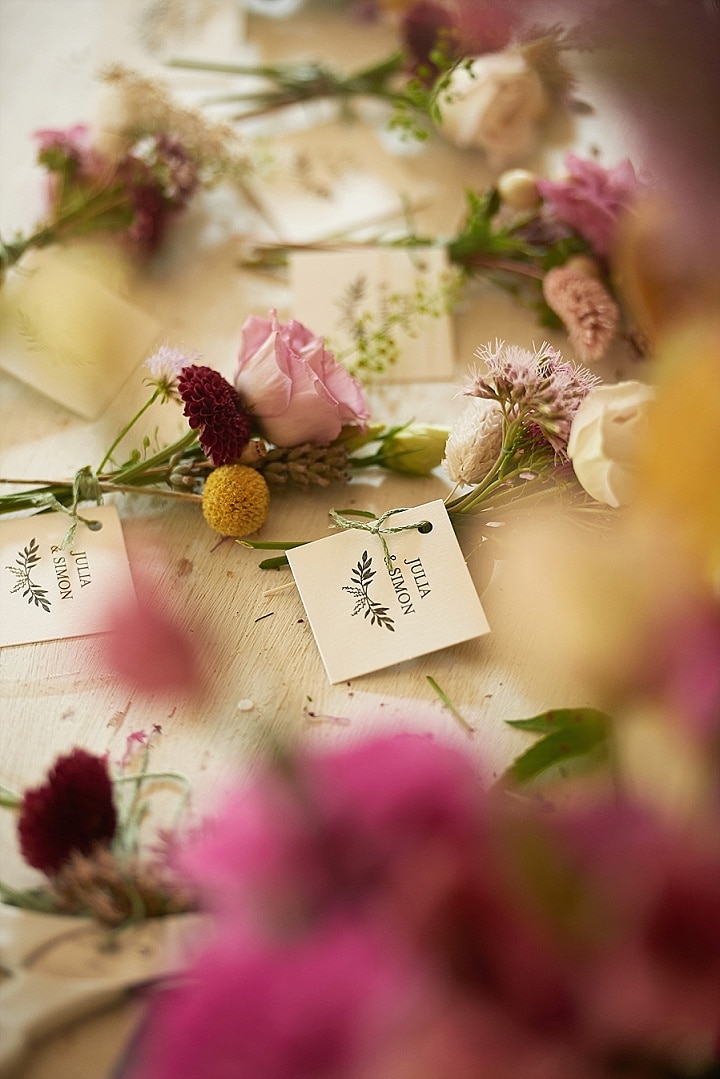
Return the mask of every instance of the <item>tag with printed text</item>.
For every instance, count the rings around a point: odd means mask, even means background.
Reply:
[[[385,519],[385,530],[411,524],[420,526],[384,534],[393,569],[387,570],[381,537],[367,529],[353,528],[288,551],[288,559],[330,681],[336,683],[483,635],[490,629],[443,502],[439,500],[400,511]]]
[[[81,516],[101,522],[102,528],[95,532],[79,521],[71,543],[62,545],[72,522],[68,514],[57,512],[0,522],[1,575],[0,610],[0,647],[89,635],[105,631],[110,613],[124,600],[135,595],[118,513],[113,505],[84,509]]]

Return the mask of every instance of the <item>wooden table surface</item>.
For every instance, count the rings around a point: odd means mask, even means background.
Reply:
[[[460,741],[479,755],[489,775],[501,771],[526,742],[503,722],[563,704],[592,705],[591,691],[568,672],[566,683],[538,666],[532,640],[544,627],[528,619],[524,603],[508,586],[505,567],[481,549],[473,525],[462,528],[459,539],[492,628],[488,636],[335,686],[328,682],[295,586],[267,595],[291,576],[259,571],[260,553],[217,541],[196,507],[125,495],[117,499],[133,576],[166,614],[203,644],[208,689],[202,697],[150,694],[119,680],[104,663],[100,637],[88,637],[6,648],[0,651],[0,784],[19,790],[38,781],[56,756],[77,744],[118,759],[130,731],[161,725],[152,767],[184,772],[193,784],[193,815],[200,817],[232,775],[247,768],[270,739],[311,740],[325,746],[390,727],[404,726]],[[33,129],[68,125],[88,117],[98,65],[107,59],[129,60],[156,71],[157,59],[141,53],[131,32],[146,4],[95,0],[0,0],[1,104],[0,230],[29,227],[41,210],[40,176],[33,166]],[[238,231],[245,227],[239,207],[237,224],[210,245],[205,238],[212,207],[199,207],[178,223],[166,249],[151,269],[133,273],[126,283],[132,300],[159,320],[162,339],[199,350],[204,362],[230,376],[244,319],[277,306],[282,318],[291,314],[286,286],[237,269]],[[93,422],[84,420],[0,371],[1,475],[68,477],[84,464],[97,463],[116,432],[146,397],[140,376],[131,378],[107,411]],[[526,347],[546,336],[534,319],[489,284],[472,285],[453,320],[456,343],[456,378],[443,383],[377,387],[369,392],[375,420],[452,422],[462,405],[456,393],[477,346],[499,337]],[[245,38],[262,59],[321,56],[341,67],[381,57],[394,45],[389,26],[358,26],[348,35],[346,15],[312,5],[288,21],[247,16]],[[274,495],[263,539],[319,537],[327,533],[329,508],[351,505],[377,511],[445,496],[450,484],[440,475],[416,481],[387,475],[378,483],[362,477],[348,487],[307,493],[282,491]],[[29,1079],[100,1079],[108,1074],[140,1012],[136,1000],[70,1029],[36,1049],[22,1074]],[[480,155],[459,152],[435,140],[420,156],[399,163],[434,181],[437,194],[419,218],[424,229],[448,232],[458,224],[466,186],[482,187],[490,177]],[[32,882],[16,851],[11,813],[0,817],[1,876],[18,884]],[[476,730],[470,736],[431,690],[426,675],[431,675]],[[575,134],[574,148],[587,155],[599,136],[595,120],[587,119]],[[615,379],[623,359],[613,356],[600,373]],[[170,438],[180,417],[164,405]],[[563,334],[554,334],[551,341],[566,350]]]

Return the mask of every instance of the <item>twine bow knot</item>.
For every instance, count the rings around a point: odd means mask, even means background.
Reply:
[[[405,512],[413,507],[402,507],[386,511],[378,517],[368,521],[356,521],[335,510],[330,510],[330,515],[337,526],[343,528],[364,530],[378,536],[382,544],[385,564],[389,572],[393,571],[390,553],[384,536],[410,530],[430,531],[432,527],[431,523],[425,520],[390,526],[384,524],[392,515]]]

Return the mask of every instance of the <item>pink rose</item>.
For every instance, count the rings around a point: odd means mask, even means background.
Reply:
[[[364,430],[369,413],[362,391],[358,383],[324,346],[324,338],[315,336],[296,319],[280,325],[275,311],[270,311],[270,320],[251,315],[245,322],[242,331],[235,385],[248,409],[255,418],[263,436],[276,445],[286,447],[308,442],[320,444],[333,442],[345,424],[356,424]]]

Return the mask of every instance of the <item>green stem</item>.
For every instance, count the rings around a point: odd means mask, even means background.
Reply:
[[[122,429],[108,449],[96,471],[98,475],[101,474],[105,466],[112,456],[113,452],[135,424],[151,406],[155,401],[159,395],[160,391],[156,390],[134,416]]]

